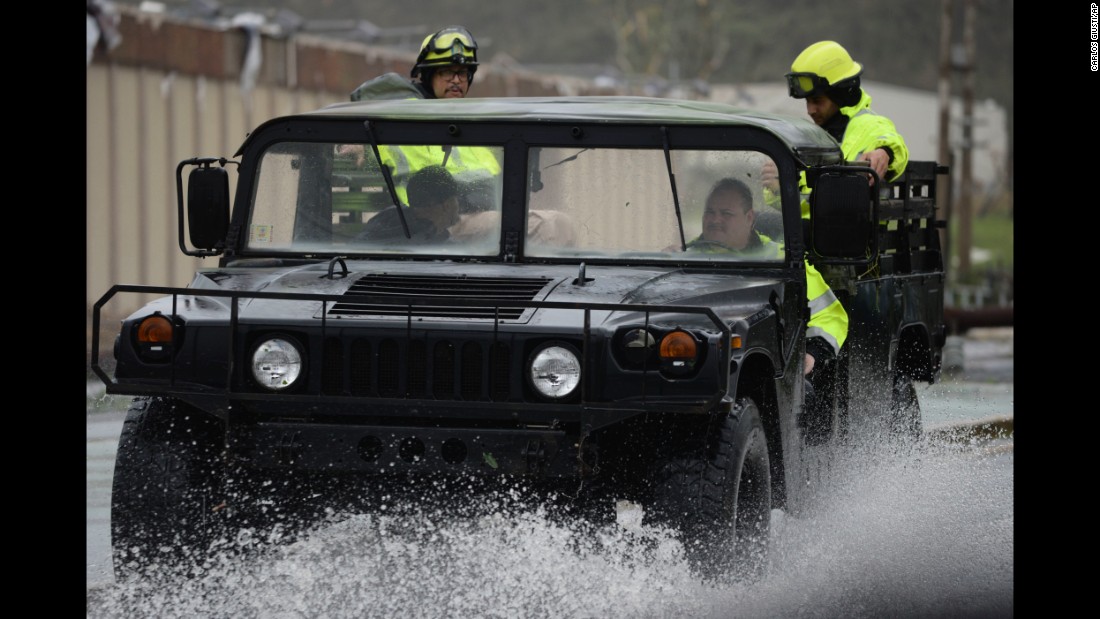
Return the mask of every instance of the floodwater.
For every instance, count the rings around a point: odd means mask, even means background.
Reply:
[[[752,618],[1013,617],[1014,573],[1013,453],[1011,436],[991,439],[961,430],[981,419],[1012,417],[1011,333],[1006,384],[1002,341],[967,343],[967,367],[939,384],[919,389],[927,439],[913,448],[895,448],[875,440],[855,441],[813,485],[806,509],[797,516],[774,510],[770,563],[762,579],[752,583],[706,583],[691,574],[678,541],[666,531],[641,526],[641,514],[630,506],[619,511],[617,522],[594,524],[555,517],[516,496],[497,496],[475,517],[395,506],[391,512],[334,519],[296,541],[272,545],[266,553],[248,560],[229,560],[190,580],[167,584],[156,579],[120,584],[112,579],[107,538],[110,471],[120,418],[116,413],[89,414],[89,529],[87,612],[88,618],[159,617],[354,618],[369,617],[654,617]],[[983,352],[991,355],[985,362],[970,363]]]

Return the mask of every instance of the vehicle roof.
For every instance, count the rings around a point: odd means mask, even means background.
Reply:
[[[742,126],[760,128],[773,134],[793,150],[805,154],[824,151],[839,151],[839,146],[834,139],[807,118],[756,111],[715,102],[632,96],[561,96],[557,97],[495,97],[429,100],[418,99],[372,100],[332,104],[320,109],[278,119],[329,117],[367,117],[379,120],[416,120],[431,121],[448,120],[518,122],[538,121],[665,124]]]

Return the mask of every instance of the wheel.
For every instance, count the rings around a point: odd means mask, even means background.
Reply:
[[[169,399],[140,397],[134,399],[127,413],[120,436],[114,471],[111,504],[112,552],[116,577],[123,581],[155,565],[172,568],[203,563],[225,503],[221,461],[223,428],[219,421],[183,403]]]
[[[893,381],[890,413],[891,419],[891,430],[899,437],[912,440],[919,440],[923,432],[922,419],[918,396],[912,380],[905,373],[897,372],[894,376]]]
[[[703,448],[675,455],[662,464],[658,470],[651,509],[655,520],[678,530],[691,563],[706,579],[724,580],[730,577],[740,580],[751,579],[762,574],[766,562],[771,512],[771,482],[767,444],[757,405],[750,399],[742,398],[735,409],[719,423],[715,439]]]

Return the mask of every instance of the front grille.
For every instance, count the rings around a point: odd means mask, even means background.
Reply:
[[[427,370],[426,347],[424,341],[410,341],[408,349],[408,392],[412,397],[421,398],[428,396],[427,383]]]
[[[374,387],[374,381],[372,377],[372,348],[370,342],[366,340],[357,340],[352,343],[351,352],[350,390],[353,396],[365,396],[371,394]],[[339,388],[342,382],[344,371],[342,366],[335,369],[334,379]],[[337,339],[332,339],[330,344],[338,348],[341,342]]]
[[[523,399],[522,370],[512,365],[520,355],[513,355],[510,343],[491,337],[466,335],[408,337],[378,336],[328,337],[324,339],[320,383],[322,392],[327,395],[349,395],[359,397],[429,399],[444,401],[505,401]],[[327,312],[328,316],[351,317],[450,318],[492,320],[518,320],[524,315],[525,307],[499,307],[500,303],[536,301],[554,280],[546,277],[517,278],[419,275],[397,275],[375,273],[362,276]],[[400,299],[400,303],[387,303],[387,299]],[[452,298],[464,305],[450,305]]]
[[[445,397],[452,396],[454,392],[454,376],[456,367],[454,345],[450,342],[438,342],[434,348],[433,363],[433,396],[438,397]]]
[[[520,278],[416,275],[396,275],[377,273],[364,276],[354,283],[344,295],[346,300],[335,303],[327,313],[346,317],[361,316],[386,316],[516,320],[523,314],[524,307],[496,307],[497,303],[534,300],[552,280],[544,277]],[[453,299],[485,301],[487,305],[474,307],[460,306],[407,304],[393,305],[385,303],[387,298],[446,300]],[[354,297],[370,297],[372,301],[358,300]]]
[[[325,395],[349,395],[365,397],[431,399],[445,401],[502,401],[522,397],[520,384],[513,385],[513,379],[521,377],[519,370],[512,367],[513,356],[509,344],[502,342],[445,339],[431,342],[420,339],[411,340],[387,338],[376,340],[358,338],[344,343],[338,338],[325,338],[320,382]]]
[[[407,367],[400,355],[397,342],[393,340],[383,340],[378,347],[377,379],[375,383],[377,390],[377,395],[384,397],[396,397],[401,394],[400,377],[400,368]]]

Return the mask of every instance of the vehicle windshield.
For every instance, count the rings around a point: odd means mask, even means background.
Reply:
[[[777,196],[765,192],[760,175],[771,158],[761,152],[742,150],[670,150],[672,181],[663,149],[636,149],[543,147],[531,149],[529,160],[527,255],[540,257],[625,258],[647,257],[655,259],[715,261],[782,261],[783,232]]]
[[[486,256],[499,254],[503,148],[490,146],[380,145],[377,150],[390,172],[394,191],[392,195],[371,144],[349,144],[286,142],[271,147],[261,156],[248,231],[247,248],[268,252],[306,253],[361,252],[424,255],[450,254],[455,255]],[[449,228],[475,215],[487,215],[491,222],[459,239],[450,235]]]
[[[761,152],[745,150],[669,150],[672,178],[664,149],[531,147],[528,153],[525,255],[542,259],[637,259],[677,261],[782,261],[783,231],[777,198],[764,189],[760,175],[771,159]],[[508,243],[502,242],[503,152],[502,146],[378,145],[378,152],[393,181],[392,194],[372,145],[284,141],[271,147],[261,156],[248,229],[247,248],[267,253],[377,253],[407,255],[497,256]]]

